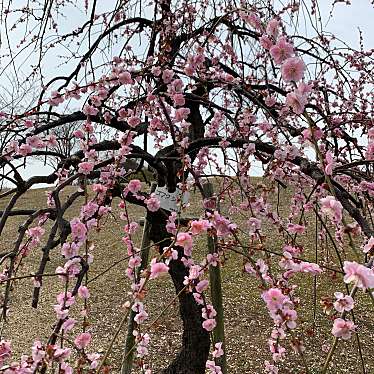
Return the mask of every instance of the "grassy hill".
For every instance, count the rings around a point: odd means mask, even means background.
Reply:
[[[229,373],[263,373],[263,361],[270,358],[267,346],[267,340],[271,332],[270,318],[260,297],[259,283],[243,271],[243,260],[239,255],[229,252],[222,270],[225,312],[226,341]],[[123,305],[126,300],[130,284],[124,273],[126,268],[126,251],[120,240],[123,234],[123,224],[118,218],[117,200],[113,205],[113,215],[109,216],[100,231],[90,235],[90,241],[96,245],[93,251],[94,260],[89,273],[89,279],[95,279],[89,284],[91,295],[88,305],[89,315],[89,331],[93,333],[92,351],[105,351],[123,315]],[[12,339],[14,352],[16,357],[25,351],[29,352],[34,338],[45,339],[51,333],[51,326],[55,320],[53,306],[56,302],[55,295],[63,289],[63,285],[52,278],[45,278],[38,309],[31,308],[32,283],[29,279],[17,281],[16,287],[12,291],[11,309],[2,335]],[[313,367],[319,367],[326,356],[324,345],[332,343],[332,323],[319,306],[320,297],[332,296],[335,291],[344,291],[339,274],[332,278],[327,272],[316,279],[314,291],[314,277],[308,274],[295,278],[300,286],[297,291],[301,298],[298,333],[302,335],[305,341],[307,362]],[[156,324],[151,327],[150,359],[155,370],[165,366],[179,349],[181,329],[177,304],[173,304]],[[364,351],[367,373],[374,373],[374,339],[373,317],[368,298],[360,292],[355,310],[359,334]],[[149,283],[146,305],[150,318],[147,324],[151,324],[160,311],[175,295],[169,276]],[[356,339],[346,342],[340,342],[331,373],[346,373],[361,372]],[[46,205],[46,190],[39,189],[27,192],[17,204],[18,208],[36,208]],[[0,253],[12,247],[18,227],[25,218],[12,217],[0,239]],[[281,252],[284,241],[281,233],[268,224],[264,229],[266,248],[275,252]],[[298,241],[305,247],[305,257],[313,260],[315,255],[314,224]],[[126,331],[123,331],[116,342],[110,358],[113,364],[112,373],[118,373]],[[35,249],[24,262],[18,274],[29,274],[37,270],[40,257],[40,249]],[[303,373],[299,356],[291,352],[283,366],[282,373]],[[289,214],[287,205],[293,193],[290,189],[281,189],[279,213],[283,218]],[[51,252],[51,260],[47,266],[47,272],[52,272],[64,262],[58,248]],[[191,205],[186,215],[197,216],[202,203],[198,193],[191,195]],[[197,243],[195,258],[202,258],[207,251],[205,237],[200,237]],[[324,248],[319,248],[319,253],[327,251],[331,265],[337,261],[330,243],[325,243]],[[136,221],[145,214],[142,208],[131,206],[130,214]],[[71,310],[75,319],[82,320],[81,311],[84,304],[80,301]],[[67,212],[68,219],[78,215],[78,205],[83,198]],[[236,219],[245,232],[245,219],[237,213]],[[233,204],[228,198],[221,207],[224,213]],[[315,215],[307,215],[305,219],[313,224]],[[64,194],[71,194],[78,187],[70,187]],[[277,199],[276,193],[270,191],[275,204]],[[140,233],[134,239],[140,246]],[[94,278],[110,268],[104,275]],[[286,342],[286,350],[292,350]]]

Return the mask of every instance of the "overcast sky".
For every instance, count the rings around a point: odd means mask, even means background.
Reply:
[[[352,5],[348,6],[341,4],[336,4],[334,12],[334,16],[330,19],[329,15],[331,8],[332,0],[320,0],[320,8],[324,29],[334,34],[339,38],[355,48],[359,48],[359,29],[363,32],[365,49],[369,49],[374,48],[374,39],[373,35],[374,31],[374,8],[370,0],[351,0]],[[59,53],[55,50],[51,50],[51,52],[44,64],[44,68],[47,78],[52,77],[56,72],[60,75],[65,73],[66,66],[62,65],[56,66],[56,62],[53,57],[53,53]],[[35,173],[47,175],[51,172],[50,168],[37,161],[33,161],[26,169],[20,170],[26,179]],[[79,14],[75,17],[69,17],[65,19],[60,19],[64,24],[62,32],[74,28],[81,23]],[[102,0],[98,2],[99,6],[111,4],[115,0]],[[256,175],[261,175],[261,168],[257,165],[253,170]],[[16,32],[11,35],[15,44],[19,38],[19,34]],[[0,68],[3,69],[7,62],[5,58],[0,61]],[[307,28],[305,32],[312,36],[314,30]],[[23,64],[24,74],[27,74],[28,64]],[[305,0],[307,4],[311,0]],[[85,20],[82,13],[82,20]],[[15,0],[19,2],[23,0]],[[301,23],[299,27],[303,27]],[[85,46],[82,46],[83,51]],[[3,55],[4,49],[1,53]]]

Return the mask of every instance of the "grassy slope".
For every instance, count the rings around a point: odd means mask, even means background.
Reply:
[[[223,284],[226,322],[225,320],[229,373],[261,373],[264,359],[269,359],[266,343],[271,330],[267,313],[259,297],[260,292],[257,281],[242,272],[242,261],[238,255],[232,253],[227,255],[227,260],[223,269]],[[32,284],[30,280],[19,281],[13,292],[11,311],[5,330],[5,336],[12,339],[15,356],[28,350],[35,338],[44,339],[50,332],[54,317],[52,305],[56,303],[55,295],[63,289],[62,285],[51,278],[47,278],[42,289],[39,308],[35,310],[31,308]],[[104,352],[123,314],[122,304],[126,301],[129,283],[124,274],[127,263],[122,262],[90,285],[91,297],[89,303],[91,325],[89,329],[93,334],[92,350]],[[312,340],[309,336],[312,330],[313,306],[313,277],[306,275],[298,278],[302,306],[299,311],[301,323],[298,331],[302,333],[306,340],[306,360],[313,366],[318,366],[326,355],[322,350],[322,345],[332,341],[330,333],[331,323],[322,312],[318,304],[316,323],[318,334],[318,344],[312,344]],[[178,349],[181,332],[181,326],[178,315],[178,305],[174,304],[150,330],[152,339],[150,351],[154,368],[163,367]],[[90,237],[95,244],[94,252],[95,261],[90,270],[90,279],[126,255],[120,240],[122,234],[121,223],[110,216],[103,228]],[[368,298],[359,293],[356,314],[368,373],[374,373],[374,362],[373,343],[374,331],[372,323],[374,314],[369,309]],[[147,307],[151,322],[175,294],[170,279],[167,277],[150,283],[147,298]],[[338,352],[334,359],[332,373],[342,373],[361,372],[355,340],[339,344]],[[333,280],[325,274],[317,280],[317,303],[321,296],[331,295],[336,290],[344,291],[339,280]],[[17,207],[37,208],[45,205],[45,190],[32,190],[19,201]],[[16,235],[17,228],[22,219],[12,218],[0,240],[1,252],[11,247]],[[267,248],[279,252],[282,247],[282,236],[271,227],[266,227],[264,231],[267,236],[266,244]],[[291,352],[283,366],[282,373],[301,373],[299,357]],[[19,275],[37,271],[40,251],[36,250],[25,262]],[[124,337],[122,332],[112,351],[113,373],[118,372]],[[306,249],[305,256],[312,259],[314,255],[314,232],[309,232],[300,240]],[[51,261],[48,265],[47,272],[53,272],[57,266],[63,264],[63,259],[57,249],[51,255]],[[188,215],[193,216],[199,212],[200,201],[197,196],[192,198]],[[202,256],[206,250],[205,238],[200,238],[196,250],[198,258]],[[130,213],[136,220],[144,214],[142,208],[132,207]],[[74,318],[82,319],[79,313],[83,305],[80,301],[73,309]],[[288,201],[291,196],[291,191],[282,191],[281,201]],[[69,218],[78,214],[78,204],[69,210]],[[281,204],[280,211],[284,217],[287,213],[285,204]],[[330,244],[330,256],[334,262],[335,256]],[[314,216],[307,216],[308,221],[314,222]],[[134,239],[140,244],[140,235]]]

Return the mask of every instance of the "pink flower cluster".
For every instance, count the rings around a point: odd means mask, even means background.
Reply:
[[[335,301],[333,305],[336,311],[341,313],[343,312],[347,312],[353,309],[354,307],[354,302],[353,298],[349,295],[344,295],[343,293],[339,292],[335,292],[334,294],[337,300]]]
[[[322,269],[316,264],[311,262],[307,262],[299,260],[293,258],[293,256],[299,252],[296,248],[289,246],[285,246],[283,250],[283,257],[280,261],[280,267],[286,270],[283,276],[286,279],[288,279],[292,276],[297,273],[309,273],[315,275],[322,273]]]
[[[3,364],[5,360],[9,359],[11,356],[12,351],[11,350],[11,345],[9,341],[1,340],[0,343],[0,365],[2,365]]]
[[[151,262],[151,272],[149,280],[150,279],[154,279],[166,274],[169,270],[169,267],[163,262],[157,262],[157,260],[155,257]]]
[[[193,241],[192,237],[189,233],[185,232],[183,232],[177,234],[176,243],[176,245],[182,247],[184,251],[185,256],[190,257],[192,254]]]
[[[139,325],[145,322],[148,318],[148,313],[145,311],[144,304],[141,302],[138,301],[134,303],[132,307],[132,310],[137,313],[134,318],[134,321]]]
[[[206,305],[206,308],[203,308],[202,311],[202,316],[204,319],[202,325],[204,329],[210,332],[211,331],[215,328],[217,324],[215,318],[217,315],[217,313],[212,305]]]
[[[222,374],[222,371],[220,366],[216,365],[214,361],[212,360],[207,360],[206,365],[206,369],[207,369],[209,374]]]
[[[43,366],[50,368],[57,364],[60,368],[61,372],[65,374],[73,374],[73,368],[66,362],[71,358],[72,348],[61,348],[60,346],[54,345],[43,346],[40,341],[36,340],[32,347],[32,352],[31,356],[23,355],[20,362],[13,362],[3,368],[4,370],[4,374],[28,374],[36,372]],[[82,333],[73,340],[75,345],[80,351],[87,347],[91,340],[91,335],[88,333]],[[96,369],[100,355],[96,353],[84,354],[85,359],[81,362],[81,366],[85,361],[88,365],[88,369]],[[0,365],[2,365],[6,359],[10,359],[10,347],[9,343],[5,341],[0,341]]]
[[[311,91],[311,86],[304,83],[305,82],[300,82],[295,90],[287,94],[286,99],[286,106],[291,108],[294,113],[297,114],[302,114],[304,111],[306,103],[307,105],[307,100]]]
[[[284,61],[281,67],[281,71],[282,77],[285,82],[292,82],[290,81],[296,82],[300,81],[303,78],[305,69],[306,67],[304,63],[300,58],[296,57],[290,57]]]
[[[345,261],[343,269],[345,274],[344,277],[344,283],[354,283],[358,287],[364,289],[362,290],[370,289],[374,288],[374,270],[363,265],[359,264],[356,262]]]
[[[343,207],[340,202],[336,200],[337,199],[333,196],[328,196],[324,198],[323,197],[320,201],[321,205],[321,211],[327,216],[335,223],[340,223],[342,219],[343,213]]]
[[[208,214],[211,216],[212,220],[211,222],[213,227],[216,229],[217,235],[217,236],[222,237],[228,236],[229,235],[234,231],[238,228],[237,227],[236,224],[231,223],[228,219],[221,215],[216,211],[212,215]]]
[[[151,196],[147,199],[145,201],[147,209],[152,212],[155,212],[160,209],[160,202],[158,198],[153,194],[151,194]]]
[[[332,331],[333,335],[338,338],[342,338],[344,340],[349,340],[351,337],[352,332],[354,332],[356,327],[352,321],[348,321],[341,318],[338,318],[334,320]]]

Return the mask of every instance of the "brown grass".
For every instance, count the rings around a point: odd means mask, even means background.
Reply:
[[[227,354],[229,373],[263,373],[263,360],[270,358],[267,347],[267,340],[271,330],[270,319],[259,296],[261,292],[257,281],[243,273],[242,261],[238,255],[230,252],[222,270],[224,296]],[[32,284],[30,280],[18,281],[12,293],[11,311],[3,335],[11,339],[15,357],[19,357],[23,352],[29,352],[33,341],[37,338],[43,340],[50,334],[54,316],[53,306],[56,302],[55,295],[63,289],[63,285],[51,278],[47,278],[42,289],[39,307],[36,311],[31,306]],[[89,300],[89,330],[94,337],[90,350],[101,352],[105,351],[124,313],[122,305],[126,301],[130,283],[125,276],[126,262],[122,262],[90,285],[91,298]],[[317,304],[316,327],[316,336],[311,336],[313,332],[313,277],[305,275],[297,278],[301,300],[301,306],[298,311],[300,316],[298,332],[305,340],[306,350],[305,355],[313,373],[317,373],[326,355],[322,350],[323,344],[332,342],[331,330],[332,324]],[[181,330],[177,303],[175,303],[149,331],[151,335],[150,360],[155,371],[161,367],[165,367],[179,349]],[[110,216],[104,227],[90,238],[95,244],[94,254],[95,260],[90,270],[91,279],[126,255],[125,251],[120,239],[123,233],[121,222]],[[373,324],[374,313],[370,309],[368,298],[360,292],[358,298],[356,311],[358,329],[368,373],[374,373]],[[175,294],[170,279],[167,277],[150,282],[146,303],[151,322]],[[338,350],[333,362],[331,373],[345,373],[362,372],[355,338],[348,342],[339,342]],[[318,278],[317,287],[317,303],[321,296],[333,295],[336,290],[344,291],[340,277],[334,280],[326,274]],[[17,204],[18,208],[37,208],[45,205],[45,190],[34,190],[27,193]],[[0,240],[2,253],[11,247],[16,237],[18,225],[22,222],[22,218],[11,218]],[[266,243],[268,249],[280,252],[283,244],[282,235],[275,231],[273,227],[266,227],[265,232],[267,236]],[[114,346],[110,359],[113,365],[112,372],[118,374],[125,335],[123,330]],[[291,352],[282,366],[282,373],[303,373],[300,358]],[[25,261],[18,275],[29,274],[37,270],[41,251],[36,250]],[[312,228],[300,241],[305,247],[305,256],[312,259],[314,255],[314,236]],[[65,262],[56,248],[51,254],[51,260],[47,267],[47,272],[52,272]],[[199,214],[200,201],[197,195],[191,199],[192,205],[187,213],[192,216]],[[201,257],[206,250],[205,238],[200,238],[196,250]],[[145,213],[141,208],[132,207],[130,212],[134,219],[138,219]],[[75,318],[82,320],[80,313],[83,305],[80,301],[72,311]],[[77,214],[79,204],[75,204],[68,212],[69,218]],[[282,192],[281,200],[285,202],[289,200],[291,192]],[[281,215],[286,217],[287,212],[285,203],[280,206]],[[331,260],[336,261],[331,247]],[[314,216],[307,216],[307,220],[314,220]],[[134,239],[140,244],[140,235]],[[66,193],[72,193],[73,187]],[[286,349],[291,350],[286,342]]]

